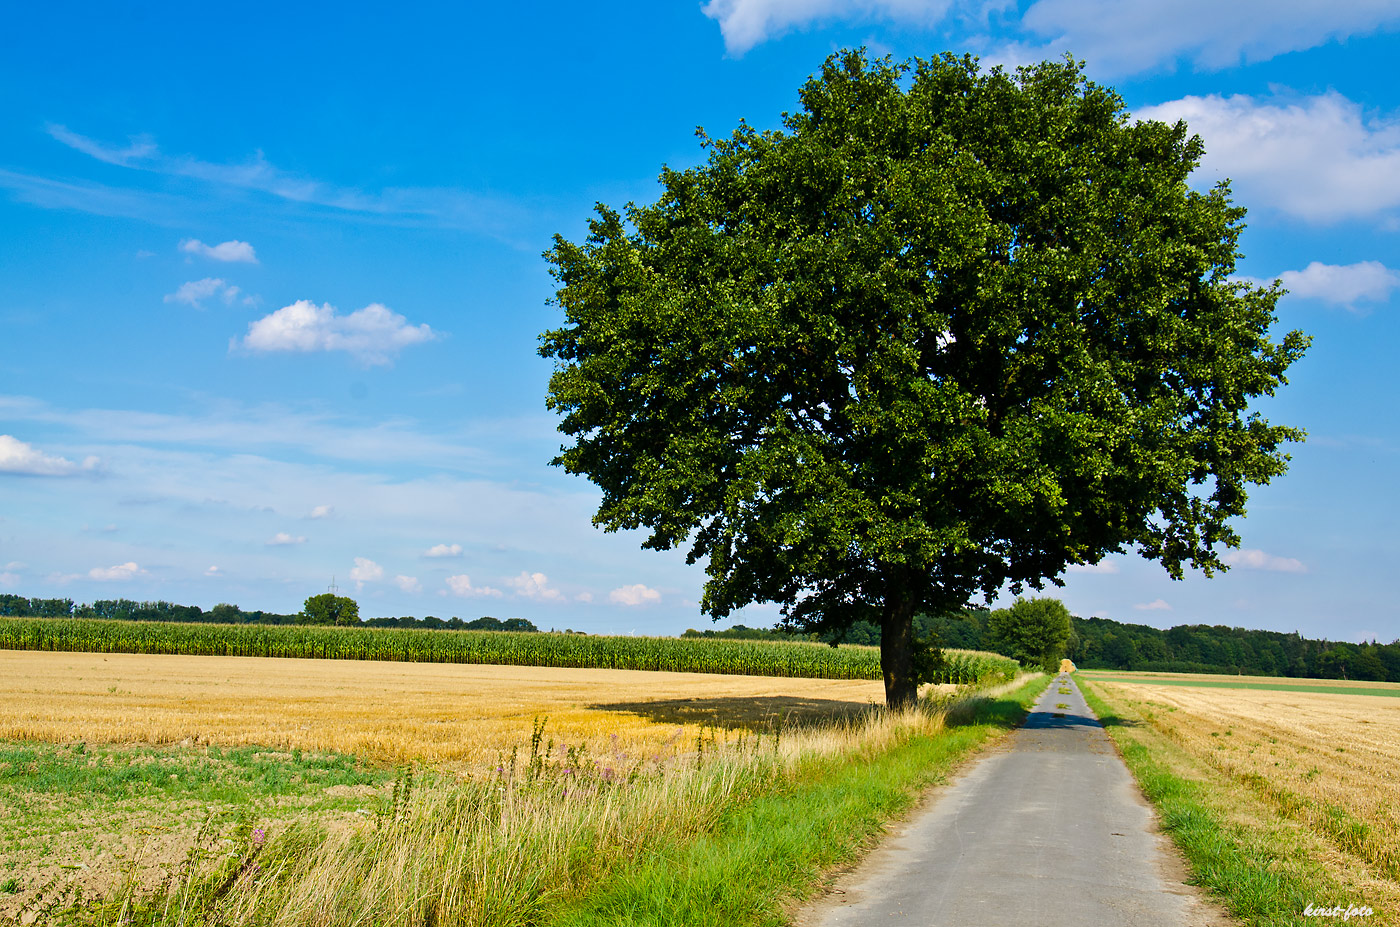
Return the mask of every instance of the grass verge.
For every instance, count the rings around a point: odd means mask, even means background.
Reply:
[[[908,810],[926,788],[944,780],[951,768],[992,737],[1019,724],[1050,678],[1041,676],[1006,697],[972,700],[955,708],[938,736],[903,738],[887,750],[810,757],[800,762],[786,782],[721,814],[711,831],[652,844],[630,865],[620,866],[552,916],[548,923],[557,927],[593,925],[775,925],[787,923],[785,910],[792,902],[812,896],[826,870],[856,858],[878,836],[887,822]]]
[[[1376,881],[1353,868],[1350,874],[1324,839],[1289,821],[1243,787],[1191,756],[1127,706],[1108,702],[1081,679],[1075,682],[1109,733],[1147,798],[1156,807],[1162,826],[1186,857],[1195,883],[1209,890],[1231,913],[1247,925],[1279,927],[1351,920],[1368,925],[1394,924],[1396,912],[1385,909],[1369,894]],[[1344,916],[1349,911],[1367,911],[1375,907],[1374,914]]]

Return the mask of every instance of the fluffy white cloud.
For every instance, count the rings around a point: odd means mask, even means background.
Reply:
[[[1266,101],[1247,96],[1191,96],[1136,111],[1136,117],[1173,123],[1184,119],[1193,133],[1201,135],[1207,151],[1200,170],[1210,178],[1231,178],[1242,203],[1260,208],[1263,204],[1306,220],[1327,223],[1347,218],[1374,216],[1400,205],[1400,122],[1393,117],[1367,118],[1358,104],[1333,91],[1326,94],[1283,101]]]
[[[1082,573],[1107,574],[1115,574],[1119,572],[1119,568],[1116,562],[1108,559],[1104,559],[1092,564],[1074,564],[1067,567],[1067,572]]]
[[[100,465],[100,459],[94,456],[87,457],[81,465],[69,461],[65,458],[46,455],[34,447],[7,434],[0,434],[0,473],[8,473],[35,476],[69,476],[85,471],[95,471]]]
[[[264,352],[283,351],[311,352],[320,351],[345,351],[364,363],[373,365],[387,364],[405,347],[432,340],[438,336],[427,324],[410,325],[404,317],[377,302],[347,315],[340,315],[329,303],[319,306],[308,300],[300,300],[251,323],[241,345],[248,350]]]
[[[1315,261],[1300,271],[1284,271],[1279,278],[1291,297],[1316,300],[1356,311],[1358,302],[1386,302],[1390,297],[1390,292],[1400,286],[1400,274],[1377,261],[1364,261],[1348,265],[1330,265]],[[1252,280],[1250,282],[1263,284],[1268,281]]]
[[[241,292],[239,287],[227,284],[222,278],[204,278],[197,281],[186,282],[179,287],[175,293],[165,295],[163,299],[167,303],[182,303],[195,308],[203,308],[202,301],[216,297],[226,305],[232,305]]]
[[[247,242],[232,240],[211,246],[205,244],[197,239],[182,240],[179,246],[181,252],[200,256],[222,262],[258,263],[253,246]]]
[[[1059,57],[1067,50],[1088,61],[1099,74],[1133,74],[1170,66],[1183,57],[1201,69],[1217,69],[1248,61],[1256,61],[1369,32],[1400,20],[1400,7],[1392,0],[1356,0],[1343,4],[1309,0],[1239,0],[1226,4],[1202,0],[1037,0],[1016,17],[1017,5],[1003,0],[710,0],[701,8],[706,16],[718,22],[729,54],[741,55],[754,46],[798,28],[831,21],[857,23],[884,20],[925,28],[937,25],[961,31],[962,43],[985,48],[988,60],[1017,64]],[[988,19],[994,13],[1017,38],[1001,48],[988,48]]]
[[[403,591],[407,593],[416,593],[420,592],[422,588],[420,583],[417,578],[400,574],[395,576],[394,583]]]
[[[628,606],[638,606],[654,604],[660,602],[661,596],[659,592],[642,584],[633,584],[614,589],[609,594],[609,601],[613,603]]]
[[[502,591],[488,586],[477,587],[473,585],[468,575],[462,574],[448,577],[445,581],[453,594],[464,597],[502,597]]]
[[[131,579],[139,575],[146,575],[147,571],[140,568],[134,561],[105,568],[93,568],[87,573],[91,579],[101,581],[122,581]]]
[[[1300,560],[1272,555],[1258,549],[1241,549],[1227,552],[1221,559],[1226,565],[1248,569],[1278,572],[1301,573],[1306,572],[1306,567]]]
[[[285,532],[279,532],[265,542],[265,546],[285,546],[298,545],[303,543],[307,540],[305,536],[293,536]]]
[[[211,565],[205,572],[205,576],[215,577],[223,575],[221,569],[216,565]]]
[[[423,556],[430,558],[453,558],[462,556],[463,549],[460,544],[439,544],[435,545],[424,552]]]
[[[505,580],[506,584],[513,590],[516,595],[526,598],[543,601],[562,601],[564,597],[558,590],[549,586],[546,575],[538,572],[532,573],[522,571],[521,575]]]
[[[309,519],[323,519],[331,517],[335,511],[333,505],[320,505],[313,508],[306,517]]]
[[[1165,600],[1160,598],[1148,603],[1136,604],[1132,607],[1139,610],[1156,611],[1168,611],[1173,609]]]
[[[381,580],[385,572],[380,565],[367,558],[355,557],[354,561],[355,565],[350,572],[350,578],[357,582],[357,588],[363,588],[364,583]]]
[[[1400,7],[1392,0],[1349,0],[1344,4],[1315,0],[1236,0],[1226,3],[1204,0],[1039,0],[1026,8],[1019,25],[1027,38],[1010,52],[1013,59],[1021,61],[1058,57],[1067,50],[1088,62],[1098,74],[1128,75],[1170,66],[1185,57],[1199,69],[1213,70],[1261,60],[1369,32],[1400,19]]]

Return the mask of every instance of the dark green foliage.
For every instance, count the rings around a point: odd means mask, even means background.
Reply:
[[[352,599],[330,593],[324,593],[306,598],[302,613],[302,619],[305,624],[353,626],[359,624],[358,604]]]
[[[1047,672],[1056,672],[1066,652],[1066,647],[1071,635],[1071,615],[1061,601],[1051,598],[1017,599],[1010,608],[993,611],[988,617],[987,631],[989,648],[1012,657],[1026,666],[1040,667]]]
[[[662,170],[660,200],[619,213],[601,205],[583,244],[557,237],[548,254],[565,325],[542,335],[541,354],[557,361],[547,400],[571,440],[554,462],[597,483],[603,498],[593,521],[606,530],[647,528],[649,549],[690,544],[689,559],[708,564],[702,607],[717,618],[755,600],[781,603],[791,629],[829,633],[863,620],[880,626],[889,702],[912,700],[913,616],[959,609],[974,596],[1054,582],[1066,568],[1134,547],[1179,578],[1185,568],[1223,569],[1218,552],[1240,542],[1229,521],[1244,514],[1247,488],[1285,472],[1284,443],[1302,436],[1247,411],[1252,399],[1273,393],[1307,344],[1300,332],[1269,340],[1278,292],[1233,280],[1243,215],[1223,186],[1201,195],[1186,183],[1204,151],[1184,126],[1132,122],[1118,95],[1087,80],[1076,63],[1051,61],[1010,74],[951,56],[899,65],[850,52],[830,57],[778,132],[740,128],[728,139],[705,139],[709,161],[685,172]]]

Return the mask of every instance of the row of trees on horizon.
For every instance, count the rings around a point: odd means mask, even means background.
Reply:
[[[1166,630],[1102,618],[1072,618],[1062,652],[1081,668],[1287,676],[1400,682],[1400,642],[1357,644],[1305,638],[1298,634],[1209,625],[1179,625]],[[197,606],[115,599],[79,604],[67,598],[35,598],[0,593],[0,616],[281,625],[320,623],[306,613],[278,614],[221,603],[206,611]],[[955,615],[918,615],[915,629],[921,638],[933,638],[947,648],[990,651],[1024,659],[1011,642],[994,632],[992,610],[974,609]],[[404,616],[355,619],[359,626],[459,630],[539,631],[533,623],[523,618],[500,619],[489,616],[473,619]],[[688,630],[681,636],[778,640],[835,640],[831,637],[738,625],[726,630]],[[858,621],[841,636],[840,642],[879,646],[880,627],[868,621]]]

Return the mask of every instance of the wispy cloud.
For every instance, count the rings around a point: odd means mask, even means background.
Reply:
[[[241,292],[239,287],[227,284],[222,278],[204,278],[199,280],[186,282],[179,287],[175,293],[165,295],[163,299],[167,303],[181,303],[199,309],[203,308],[202,301],[217,297],[226,305],[232,305],[238,298]],[[246,298],[244,302],[252,302]]]
[[[249,324],[248,333],[238,344],[245,349],[257,352],[291,352],[344,351],[367,365],[387,365],[405,347],[430,341],[439,336],[427,324],[411,325],[405,317],[377,303],[342,316],[329,303],[318,306],[309,300],[300,300]]]
[[[294,536],[286,532],[278,532],[265,542],[265,546],[291,546],[303,544],[307,540],[305,536]]]
[[[316,520],[330,518],[334,513],[334,506],[328,505],[319,505],[315,507],[307,514],[306,518]]]
[[[1138,610],[1153,611],[1168,611],[1172,610],[1171,605],[1161,598],[1159,598],[1147,603],[1134,604],[1133,608]]]
[[[1270,554],[1258,549],[1241,549],[1228,552],[1221,557],[1222,562],[1230,566],[1248,569],[1276,572],[1303,573],[1308,570],[1300,560]]]
[[[456,558],[462,555],[463,549],[460,544],[438,544],[431,547],[424,552],[423,556],[430,558]]]
[[[0,434],[0,473],[33,476],[69,476],[98,469],[101,462],[97,456],[89,456],[79,465],[62,457],[48,455],[8,434]]]
[[[406,593],[413,594],[421,592],[422,588],[421,584],[417,578],[400,574],[395,576],[394,582],[400,590]]]
[[[195,255],[222,262],[237,262],[258,264],[254,247],[248,242],[233,240],[210,246],[197,239],[188,239],[180,242],[179,250],[184,253]]]
[[[398,223],[462,229],[488,235],[515,245],[534,247],[532,234],[523,234],[517,230],[534,227],[549,209],[544,201],[525,202],[503,196],[448,187],[390,187],[375,191],[337,185],[278,168],[260,151],[235,164],[212,162],[194,156],[166,154],[148,134],[130,138],[124,143],[112,144],[90,138],[61,125],[49,125],[47,131],[56,141],[102,162],[151,174],[192,179],[228,189],[257,192],[294,205],[319,207],[334,212]],[[144,194],[77,184],[66,190],[40,178],[17,175],[8,179],[0,174],[0,185],[23,188],[30,202],[125,215],[141,207]]]
[[[1116,574],[1120,571],[1117,563],[1109,559],[1104,559],[1092,564],[1072,564],[1067,567],[1067,571],[1075,573],[1108,574]]]

